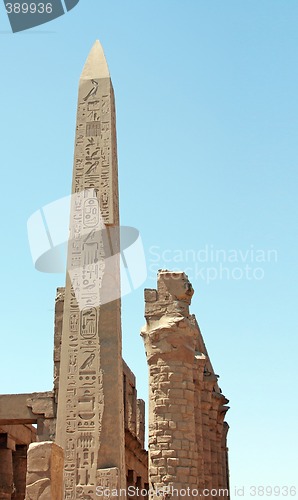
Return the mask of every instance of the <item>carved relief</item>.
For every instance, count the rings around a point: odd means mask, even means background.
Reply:
[[[91,121],[86,124],[86,137],[95,136],[100,136],[101,131],[100,122],[101,121]],[[91,116],[88,117],[99,120],[99,118],[96,112],[92,112]]]
[[[97,485],[97,491],[105,490],[105,499],[113,498],[117,498],[116,492],[119,492],[119,469],[115,467],[111,468],[103,469],[97,469],[96,481]]]
[[[66,446],[65,473],[65,499],[95,499],[97,460],[104,407],[103,375],[100,369],[100,348],[98,334],[98,324],[100,312],[100,295],[105,265],[102,235],[103,223],[115,224],[113,208],[113,189],[116,193],[117,176],[111,173],[111,130],[111,95],[102,90],[101,80],[93,79],[85,82],[80,86],[75,146],[73,192],[77,193],[71,207],[70,242],[68,250],[68,267],[71,279],[71,289],[67,291],[69,315],[67,319],[68,337],[66,372],[66,397],[63,402],[65,410],[66,424],[64,429]]]

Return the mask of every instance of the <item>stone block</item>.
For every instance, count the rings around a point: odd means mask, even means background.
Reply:
[[[164,442],[158,444],[159,449],[163,450],[167,450],[169,446],[169,443],[168,442],[162,443]]]
[[[176,457],[177,453],[176,450],[170,450],[166,449],[168,450],[163,450],[162,452],[162,456],[165,457]]]
[[[175,475],[176,471],[176,468],[171,466],[168,466],[167,468],[167,472],[170,474]]]
[[[157,291],[154,289],[146,289],[145,288],[144,293],[145,302],[153,302],[157,301]]]
[[[190,474],[190,468],[188,467],[182,466],[178,466],[177,469],[177,474],[179,474],[181,476],[189,476]]]
[[[175,398],[182,398],[184,397],[183,392],[183,390],[181,389],[170,389],[169,392],[169,397],[173,398],[175,401]]]
[[[152,458],[153,465],[158,467],[160,466],[164,466],[166,462],[165,458]]]
[[[177,423],[178,429],[181,431],[186,431],[190,429],[191,427],[191,423],[186,421],[182,421]]]
[[[181,458],[180,461],[180,465],[183,466],[184,466],[188,467],[192,465],[191,461],[192,463],[191,459],[187,458]]]
[[[179,459],[177,458],[173,458],[169,457],[171,458],[167,458],[167,464],[170,466],[174,466],[172,467],[179,465]]]
[[[174,438],[179,439],[183,439],[183,433],[180,431],[179,430],[175,430],[174,433]]]
[[[170,424],[166,421],[161,421],[157,422],[157,427],[160,429],[168,429],[169,425]]]
[[[26,483],[26,500],[62,500],[63,494],[63,479],[64,457],[62,448],[52,442],[42,442],[40,443],[34,443],[30,444],[28,452],[28,459]]]
[[[4,500],[11,500],[11,495],[13,491],[13,469],[12,454],[12,450],[7,448],[0,446],[0,498]]]
[[[173,444],[173,448],[176,450],[178,450],[182,448],[182,445],[181,440],[175,439],[174,439],[172,443]]]
[[[164,436],[160,436],[157,438],[159,443],[170,443],[172,440],[172,436],[166,435],[162,435]]]

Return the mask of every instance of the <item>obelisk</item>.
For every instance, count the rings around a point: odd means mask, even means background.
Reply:
[[[106,60],[100,43],[96,41],[87,59],[80,78],[77,116],[69,239],[68,246],[67,269],[61,351],[56,441],[65,451],[64,499],[96,498],[96,487],[125,488],[125,461],[123,407],[123,383],[121,343],[119,241],[118,177],[114,93]]]

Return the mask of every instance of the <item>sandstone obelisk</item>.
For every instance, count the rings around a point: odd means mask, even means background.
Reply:
[[[112,488],[125,487],[123,397],[121,338],[119,250],[119,221],[117,159],[114,94],[106,60],[100,43],[96,41],[86,61],[79,83],[79,89],[72,192],[66,283],[61,350],[56,441],[65,451],[64,499],[96,498],[96,487],[104,485]]]

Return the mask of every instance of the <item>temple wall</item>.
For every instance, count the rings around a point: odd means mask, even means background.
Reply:
[[[24,425],[0,425],[0,496],[1,500],[24,500],[25,496],[26,482],[27,458],[27,451],[30,444],[36,440],[36,428],[29,424]]]
[[[149,369],[149,457],[145,447],[145,402],[137,397],[136,380],[132,371],[123,360],[123,385],[125,445],[126,484],[137,493],[130,498],[138,499],[137,488],[151,491],[151,498],[158,498],[153,492],[168,486],[178,489],[194,488],[216,490],[229,488],[227,435],[229,427],[225,420],[228,400],[224,397],[218,385],[218,377],[215,373],[195,317],[188,312],[193,290],[184,273],[172,273],[164,271],[159,273],[157,290],[145,290],[145,310],[146,324],[142,331]],[[61,337],[64,299],[64,288],[58,288],[57,293],[55,311],[54,358],[54,388],[51,392],[1,396],[0,425],[0,497],[4,500],[24,500],[26,483],[27,451],[29,443],[36,441],[53,441],[55,437],[56,416],[58,392]],[[100,469],[99,483],[117,484],[116,469]],[[211,497],[217,499],[221,496],[213,492]],[[66,458],[71,451],[67,449],[65,453]],[[37,429],[29,424],[36,423]]]
[[[145,438],[145,402],[137,398],[136,381],[135,376],[123,359],[123,387],[124,409],[125,443],[125,452],[126,472],[128,484],[135,486],[142,484],[142,487],[148,483],[147,460],[147,451],[144,450],[145,446],[144,440]],[[54,391],[56,402],[58,399],[59,373],[63,319],[63,313],[65,289],[61,287],[57,289],[55,306],[54,341]],[[135,480],[131,480],[132,476]]]

